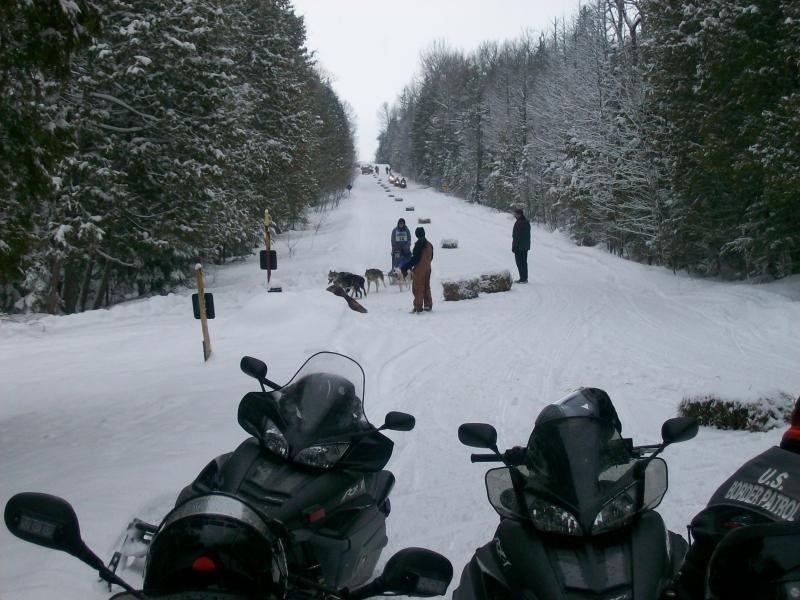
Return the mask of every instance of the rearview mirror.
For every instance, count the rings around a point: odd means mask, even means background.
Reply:
[[[467,446],[472,447],[491,449],[497,451],[497,434],[496,430],[492,425],[481,423],[466,423],[459,426],[458,433],[458,438],[461,443]]]
[[[694,417],[677,417],[669,419],[663,423],[661,431],[662,440],[665,446],[671,444],[686,441],[692,439],[697,435],[699,429],[698,420]]]
[[[452,579],[453,573],[453,567],[449,560],[443,556],[433,551],[421,548],[407,548],[398,552],[390,558],[379,580],[382,580],[382,593],[420,597],[428,597],[444,595]]]
[[[415,417],[409,414],[397,411],[392,411],[386,414],[384,425],[380,427],[381,430],[386,429],[394,431],[411,431],[415,426]]]
[[[268,370],[267,365],[262,361],[253,357],[245,356],[240,360],[240,368],[244,373],[262,383],[266,377]]]
[[[78,518],[72,506],[65,500],[56,496],[33,492],[25,492],[14,495],[6,504],[4,514],[5,524],[11,533],[23,540],[40,546],[65,552],[77,558],[99,572],[100,577],[104,580],[121,586],[139,600],[147,600],[127,583],[105,566],[102,560],[88,548],[81,537]]]
[[[81,556],[86,546],[82,540],[77,516],[71,505],[65,499],[42,493],[27,492],[14,495],[6,504],[4,516],[6,526],[14,535],[26,541],[49,548],[66,552],[75,556]]]

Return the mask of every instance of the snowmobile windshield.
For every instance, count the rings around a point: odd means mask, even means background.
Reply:
[[[595,418],[574,417],[545,422],[536,427],[529,442],[527,461],[530,472],[529,489],[534,492],[541,492],[552,495],[565,502],[573,508],[580,509],[582,505],[595,502],[609,492],[622,477],[628,474],[637,459],[631,455],[630,447],[609,421]]]
[[[657,506],[667,489],[666,463],[658,458],[649,463],[641,478],[634,477],[634,466],[643,459],[632,454],[630,440],[622,438],[610,420],[587,417],[569,417],[546,421],[536,426],[528,445],[527,465],[516,470],[518,482],[513,487],[511,474],[503,474],[508,469],[496,469],[487,473],[487,489],[491,503],[500,514],[506,516],[528,516],[539,529],[569,535],[595,534],[625,525],[642,509]]]
[[[363,401],[365,377],[361,366],[351,358],[333,352],[320,352],[310,357],[286,385],[272,394],[276,401],[278,425],[294,448],[304,448],[319,442],[339,438],[346,438],[354,432],[373,429],[364,412]]]

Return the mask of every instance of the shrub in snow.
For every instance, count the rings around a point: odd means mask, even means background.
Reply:
[[[404,199],[401,197],[395,197],[394,200],[397,201],[401,201]]]
[[[681,402],[678,409],[680,415],[696,417],[701,425],[712,426],[722,429],[757,431],[767,431],[774,428],[784,426],[788,423],[795,401],[793,397],[784,392],[777,392],[773,395],[762,397],[752,400],[744,400],[728,398],[722,398],[711,395],[685,397]]]
[[[431,223],[431,219],[429,218],[418,218],[418,224],[429,224]]]
[[[474,278],[466,280],[446,280],[442,281],[443,291],[443,296],[445,301],[455,301],[467,299],[473,299],[478,297],[480,289],[480,278]]]
[[[479,281],[480,291],[486,293],[491,293],[507,291],[511,289],[512,283],[512,278],[511,273],[507,270],[483,274],[482,274]]]
[[[415,209],[415,207],[413,206],[406,206],[405,209],[407,211],[414,211]]]
[[[457,248],[458,246],[458,241],[455,239],[443,239],[441,243],[441,247],[444,248]]]

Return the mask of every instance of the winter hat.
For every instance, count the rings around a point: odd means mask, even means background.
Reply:
[[[417,227],[415,230],[415,234],[417,238],[424,238],[425,236],[425,231],[423,227]]]

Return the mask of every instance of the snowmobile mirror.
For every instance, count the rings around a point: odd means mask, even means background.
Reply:
[[[407,548],[398,552],[389,559],[382,575],[386,592],[398,595],[406,595],[418,597],[427,597],[444,595],[452,579],[453,573],[453,567],[449,560],[436,552],[421,548]]]
[[[7,502],[4,515],[6,526],[16,536],[26,541],[49,548],[66,552],[76,556],[85,546],[81,538],[78,519],[71,505],[62,498],[42,493],[26,492],[17,494]]]
[[[682,442],[692,439],[697,435],[699,429],[698,420],[694,417],[676,417],[667,420],[662,426],[661,433],[664,446],[675,443]]]
[[[249,356],[244,356],[240,362],[240,369],[247,375],[256,379],[261,386],[263,392],[266,392],[264,384],[275,390],[280,389],[281,386],[267,378],[268,367],[263,361]]]
[[[465,423],[459,426],[458,433],[458,438],[461,443],[467,446],[472,447],[491,449],[497,453],[499,453],[496,445],[497,441],[497,434],[496,430],[492,425],[481,423]]]
[[[240,362],[240,369],[247,375],[261,382],[265,379],[268,371],[267,365],[261,360],[248,356],[244,356]]]
[[[25,492],[14,495],[6,504],[4,514],[5,523],[10,532],[19,538],[37,545],[65,552],[77,558],[99,572],[102,580],[119,585],[139,598],[144,598],[122,579],[107,568],[101,559],[87,547],[81,536],[78,518],[72,506],[65,500],[56,496],[33,492]]]
[[[409,414],[397,411],[391,411],[386,414],[384,425],[382,425],[378,430],[405,431],[411,431],[415,426],[415,417]]]

